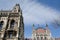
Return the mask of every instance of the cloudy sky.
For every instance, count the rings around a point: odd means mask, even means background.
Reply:
[[[60,28],[60,25],[59,27],[60,21],[59,17],[60,19],[60,0],[0,0],[0,11],[1,9],[4,10],[11,10],[16,3],[19,3],[22,10],[23,15],[24,19],[24,25],[25,23],[24,28],[25,26],[24,32],[25,30],[24,34],[25,32],[25,38],[28,37],[28,38],[32,37],[31,33],[32,35],[32,24],[35,24],[35,28],[37,28],[39,23],[39,27],[46,27],[45,26],[47,23],[49,26],[49,28],[52,34],[52,37],[60,37],[60,30],[59,32]],[[56,24],[57,24],[57,25],[56,26]]]

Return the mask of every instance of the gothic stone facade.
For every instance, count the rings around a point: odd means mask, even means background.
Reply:
[[[16,4],[13,8],[12,10],[1,10],[0,13],[0,40],[24,40],[24,26],[23,19],[22,12],[20,8],[20,5],[18,4]]]
[[[48,30],[48,25],[46,23],[46,28],[38,27],[36,30],[33,25],[33,27],[32,38],[32,40],[53,40],[51,36],[51,33],[49,29]]]

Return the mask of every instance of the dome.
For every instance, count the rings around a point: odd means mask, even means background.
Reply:
[[[40,27],[36,29],[36,32],[39,33],[45,33],[46,31],[47,30],[42,27]]]

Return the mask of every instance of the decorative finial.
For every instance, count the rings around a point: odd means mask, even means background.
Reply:
[[[16,6],[19,6],[19,4],[16,4]]]
[[[46,24],[46,27],[48,27],[48,24]]]
[[[33,25],[34,27],[34,24]]]

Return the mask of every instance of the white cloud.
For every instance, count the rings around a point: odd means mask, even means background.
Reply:
[[[34,24],[32,23],[41,24],[46,24],[46,21],[48,23],[49,22],[53,22],[55,18],[56,20],[58,16],[58,15],[60,12],[59,12],[52,8],[41,4],[39,4],[33,1],[29,2],[29,0],[24,0],[26,1],[22,1],[21,7],[23,11],[24,21],[26,24]]]

